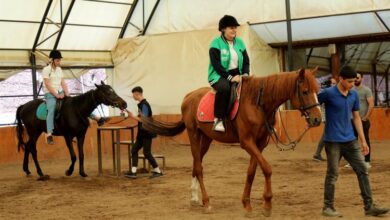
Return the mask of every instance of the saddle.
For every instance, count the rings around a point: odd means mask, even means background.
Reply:
[[[47,112],[47,108],[46,101],[43,101],[38,107],[36,111],[36,115],[39,120],[46,120],[48,111]],[[55,115],[55,119],[58,119],[60,115],[60,111],[62,107],[63,101],[64,100],[57,100],[56,102]]]
[[[214,122],[214,110],[215,96],[215,92],[216,91],[211,88],[209,92],[208,92],[202,97],[198,106],[197,113],[197,117],[198,121],[203,122]],[[241,84],[235,83],[233,83],[231,87],[230,97],[228,106],[229,118],[230,120],[234,120],[238,111],[240,95],[241,91]]]

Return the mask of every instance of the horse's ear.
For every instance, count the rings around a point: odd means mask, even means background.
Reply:
[[[299,79],[302,80],[304,79],[305,75],[305,70],[306,69],[302,68],[298,70],[299,75]]]
[[[101,87],[95,83],[96,88]]]
[[[318,71],[319,68],[318,64],[313,70],[312,72],[315,73]]]
[[[105,85],[106,84],[102,81],[104,80],[101,80],[101,85]]]

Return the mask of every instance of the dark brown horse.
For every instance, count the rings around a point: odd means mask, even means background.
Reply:
[[[143,125],[146,129],[161,135],[169,136],[173,136],[180,133],[186,128],[189,136],[193,158],[192,187],[192,195],[191,202],[198,203],[198,188],[200,184],[202,195],[202,201],[205,208],[210,210],[209,198],[203,181],[202,160],[209,148],[210,144],[213,140],[226,143],[235,143],[239,142],[242,148],[247,151],[250,156],[250,163],[247,172],[247,177],[242,199],[243,206],[249,213],[252,209],[250,202],[250,196],[251,188],[255,175],[257,165],[260,166],[265,177],[265,185],[263,194],[265,211],[263,215],[270,216],[272,206],[271,173],[272,175],[271,167],[262,154],[263,149],[267,146],[270,135],[267,124],[273,126],[275,122],[275,112],[279,106],[289,100],[295,108],[299,109],[305,117],[310,127],[317,126],[321,123],[321,115],[316,96],[319,88],[315,79],[314,75],[317,69],[311,70],[304,70],[302,69],[295,72],[282,73],[266,77],[242,77],[242,88],[240,100],[240,106],[236,118],[230,122],[226,121],[226,133],[217,132],[212,130],[212,123],[203,123],[198,121],[196,115],[198,105],[201,99],[211,88],[201,88],[190,93],[185,97],[181,107],[182,115],[182,120],[178,122],[174,123],[159,122],[142,117]]]
[[[73,147],[72,141],[75,136],[77,138],[77,142],[79,158],[79,173],[82,177],[86,177],[87,175],[84,171],[84,159],[83,146],[85,137],[89,124],[88,117],[97,106],[103,103],[103,104],[124,109],[128,106],[125,101],[115,93],[111,86],[106,85],[101,81],[102,85],[96,85],[97,88],[86,93],[75,97],[66,97],[63,101],[59,116],[55,123],[55,129],[53,135],[58,136],[63,136],[71,156],[71,164],[68,170],[66,170],[66,175],[69,176],[73,173],[76,156]],[[40,167],[37,157],[36,143],[40,135],[44,132],[46,132],[46,121],[37,119],[36,112],[38,106],[44,101],[40,99],[36,99],[18,107],[16,114],[17,124],[16,128],[18,141],[18,150],[21,148],[25,149],[23,165],[23,169],[27,176],[31,174],[28,167],[29,155],[31,153],[39,176],[38,180],[45,180],[49,179],[49,175],[44,175]],[[24,128],[26,128],[28,136],[28,141],[24,143]]]

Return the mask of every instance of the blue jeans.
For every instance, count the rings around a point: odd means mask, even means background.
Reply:
[[[325,149],[327,157],[327,171],[325,180],[324,195],[324,207],[334,208],[334,202],[335,184],[337,180],[338,176],[338,172],[339,162],[342,156],[346,159],[356,173],[358,180],[362,198],[364,203],[365,209],[369,208],[373,202],[372,198],[372,194],[368,177],[368,170],[365,164],[363,155],[359,146],[356,140],[344,143],[332,142],[325,142]]]
[[[325,145],[324,140],[325,133],[323,131],[323,133],[319,142],[317,146],[316,152],[315,152],[314,156],[319,157],[321,157],[321,152]]]
[[[46,93],[45,96],[47,108],[48,113],[47,114],[46,123],[47,129],[47,133],[52,133],[54,128],[54,119],[56,104],[56,100],[57,100],[55,96],[54,96],[50,93]]]

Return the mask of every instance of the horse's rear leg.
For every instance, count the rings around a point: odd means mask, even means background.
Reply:
[[[26,148],[30,149],[31,154],[35,164],[37,172],[39,176],[38,180],[42,180],[42,181],[50,179],[49,175],[44,175],[41,169],[38,161],[37,156],[36,144],[37,138],[32,138],[28,141],[27,145],[28,145]],[[28,161],[28,157],[27,155],[27,159]]]
[[[79,175],[83,177],[87,177],[88,176],[85,172],[84,169],[84,154],[83,147],[85,136],[85,134],[77,138],[77,142],[79,155]]]
[[[77,159],[76,160],[76,156],[73,148],[72,139],[72,137],[66,136],[65,139],[66,144],[70,154],[71,158],[71,164],[68,170],[67,169],[65,173],[66,175],[67,176],[73,175],[72,174],[74,170],[74,166]]]
[[[250,198],[251,190],[255,175],[257,166],[257,161],[255,157],[251,156],[250,161],[250,163],[247,172],[247,177],[244,190],[242,197],[242,202],[244,207],[247,212],[251,212],[252,211],[252,207],[250,202]]]
[[[30,150],[30,146],[31,145],[27,144],[25,146],[24,158],[23,163],[23,170],[26,174],[28,176],[32,173],[29,170],[29,158]]]
[[[210,144],[212,140],[204,135],[200,133],[198,133],[195,138],[194,135],[190,135],[191,147],[193,158],[193,171],[192,176],[193,176],[191,188],[192,190],[192,194],[191,203],[195,203],[199,200],[197,196],[199,185],[202,193],[202,202],[207,211],[211,209],[209,202],[209,197],[206,191],[205,186],[203,180],[203,172],[202,161],[204,156],[207,152],[209,148]]]

